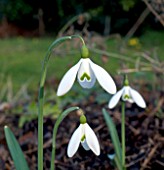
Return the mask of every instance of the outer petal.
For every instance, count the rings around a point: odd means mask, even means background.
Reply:
[[[71,88],[74,82],[79,68],[82,61],[81,59],[76,65],[69,69],[62,79],[59,85],[57,92],[57,96],[61,96],[68,92]]]
[[[82,127],[83,129],[82,124],[79,125],[79,126],[74,132],[70,140],[68,145],[67,152],[68,157],[72,157],[76,152],[79,146],[81,140],[82,134],[83,136],[82,131]]]
[[[111,109],[115,107],[120,99],[123,93],[124,89],[123,88],[117,92],[111,99],[109,102],[108,107]]]
[[[116,86],[112,78],[107,72],[108,71],[106,71],[101,67],[94,63],[90,60],[90,64],[93,71],[97,79],[100,84],[108,93],[115,94],[116,92]]]
[[[78,81],[80,85],[84,88],[88,88],[88,89],[93,87],[96,81],[96,78],[92,70],[89,61],[90,63],[90,59],[86,58],[88,59],[82,59],[82,62],[78,71],[78,75],[77,78],[78,76]],[[90,80],[89,80],[86,78],[83,79],[85,80],[81,80],[80,78],[84,73],[88,75],[90,78]]]
[[[145,108],[146,106],[146,104],[142,96],[135,90],[131,88],[130,89],[130,93],[132,98],[136,104],[142,108]]]
[[[85,128],[85,131],[86,141],[89,147],[97,156],[100,155],[100,146],[97,138],[94,132],[87,123],[84,124]]]

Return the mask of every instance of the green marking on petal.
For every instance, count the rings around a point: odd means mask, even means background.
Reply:
[[[81,141],[84,141],[86,137],[85,136],[84,134],[81,139]]]
[[[85,78],[89,81],[91,79],[89,75],[86,73],[84,73],[80,78],[80,79],[82,82]]]
[[[126,95],[123,96],[123,99],[130,99],[130,96],[126,94]]]

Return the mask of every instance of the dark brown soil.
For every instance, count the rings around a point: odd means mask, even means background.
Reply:
[[[144,170],[142,169],[160,170],[164,169],[164,122],[163,115],[158,114],[163,112],[164,108],[163,107],[164,100],[162,92],[154,93],[147,90],[145,91],[143,87],[141,93],[144,97],[148,106],[145,110],[138,108],[136,104],[131,105],[127,103],[126,108],[126,165],[128,170]],[[79,103],[77,105],[85,111],[88,123],[94,130],[99,140],[101,148],[101,154],[97,158],[92,151],[86,151],[80,146],[77,152],[72,158],[68,158],[66,151],[69,140],[73,132],[79,125],[79,117],[78,112],[74,112],[68,115],[63,121],[59,128],[57,136],[57,141],[56,158],[55,162],[57,170],[110,170],[114,169],[113,163],[109,161],[108,155],[114,152],[110,136],[102,114],[102,107],[106,108],[116,124],[117,129],[120,137],[121,129],[120,114],[120,104],[116,109],[110,110],[108,109],[106,104],[98,104],[95,100],[96,93],[92,93],[90,97]],[[0,170],[14,170],[14,165],[7,146],[3,129],[4,125],[8,125],[12,130],[20,144],[30,167],[30,170],[37,170],[37,120],[34,120],[24,125],[22,129],[18,129],[18,123],[19,117],[12,113],[12,108],[8,108],[0,111]],[[52,139],[52,130],[55,123],[55,120],[49,117],[44,117],[44,169],[47,170],[50,168],[51,149]],[[68,105],[65,109],[69,107],[74,105]]]

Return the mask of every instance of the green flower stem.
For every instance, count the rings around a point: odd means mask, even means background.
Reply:
[[[80,35],[72,35],[71,38],[79,38],[82,42],[83,45],[85,45],[85,43],[83,39]]]
[[[50,46],[44,59],[41,75],[40,83],[39,87],[38,104],[38,170],[43,170],[43,113],[44,95],[44,87],[46,76],[48,64],[48,62],[50,58],[53,47],[54,48],[60,44],[67,40],[70,40],[74,38],[80,38],[81,42],[82,40],[83,45],[85,45],[84,40],[78,35],[75,35],[71,36],[67,36],[59,38],[53,42]]]
[[[72,107],[66,110],[61,114],[59,116],[56,121],[55,125],[53,129],[53,133],[52,146],[52,151],[51,155],[52,153],[51,158],[51,170],[55,170],[55,165],[54,160],[55,162],[55,158],[56,152],[55,154],[56,144],[56,137],[58,128],[63,119],[71,112],[75,110],[79,109],[79,107]]]
[[[125,170],[125,103],[126,102],[122,101],[122,108],[121,123],[121,130],[122,134],[121,132],[122,142],[122,166],[124,170]]]

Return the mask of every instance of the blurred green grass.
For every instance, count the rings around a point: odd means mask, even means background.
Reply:
[[[152,31],[147,31],[145,34],[140,37],[140,40],[143,45],[142,48],[142,50],[145,50],[152,51],[152,49],[156,48],[157,52],[158,55],[161,60],[164,60],[164,32],[162,31],[156,31],[158,32]]]
[[[37,88],[39,83],[43,60],[49,46],[55,39],[51,38],[46,38],[38,39],[40,38],[27,39],[20,37],[16,37],[18,38],[15,38],[0,40],[0,58],[1,62],[0,73],[1,75],[5,75],[6,79],[9,75],[12,79],[14,90],[18,90],[25,82],[30,81],[29,88],[29,89],[33,90]],[[58,78],[62,76],[64,69],[70,62],[71,64],[70,59],[74,60],[72,59],[74,58],[70,56],[62,58],[52,55],[52,56],[49,63],[48,76],[49,78],[52,77]]]
[[[37,90],[39,82],[43,59],[49,46],[55,39],[51,37],[47,38],[29,38],[15,37],[17,38],[1,39],[0,42],[0,75],[4,75],[6,78],[10,76],[12,80],[14,90],[18,90],[23,84],[29,80],[30,82],[29,86],[29,90]],[[53,78],[60,79],[68,69],[72,65],[77,62],[80,58],[80,54],[76,48],[75,53],[69,54],[65,53],[62,58],[54,54],[51,58],[49,64],[48,74],[47,78]],[[155,47],[160,58],[160,59],[164,60],[164,32],[149,31],[142,35],[139,39],[140,45],[139,49],[131,48],[128,50],[129,56],[135,50],[146,50],[150,51]],[[105,67],[110,73],[115,74],[117,69],[119,66],[120,60],[115,58],[111,58],[106,64],[103,64],[101,58],[96,56],[101,56],[96,54],[92,54],[92,59],[97,63]],[[111,52],[117,52],[118,54],[119,41],[115,39],[111,39],[106,42],[107,44],[107,50]],[[0,81],[1,84],[6,83],[5,79]]]

